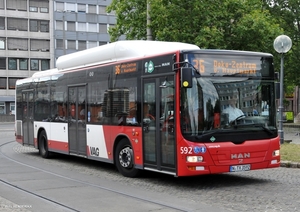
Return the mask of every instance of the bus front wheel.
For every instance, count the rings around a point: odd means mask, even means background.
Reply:
[[[128,177],[137,177],[140,171],[139,169],[134,168],[134,159],[133,150],[130,143],[127,139],[122,139],[117,145],[115,153],[115,163],[118,170],[123,176]]]
[[[48,149],[48,141],[47,136],[45,131],[44,130],[42,131],[41,132],[39,136],[39,154],[44,158],[48,158],[50,157],[50,153]]]

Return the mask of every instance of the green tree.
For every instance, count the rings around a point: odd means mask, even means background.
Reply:
[[[258,0],[247,1],[243,0],[199,0],[195,1],[187,0],[148,0],[151,6],[150,17],[151,15],[151,22],[150,27],[152,31],[152,36],[154,40],[174,41],[193,43],[203,48],[247,50],[256,51],[270,52],[274,53],[273,44],[274,39],[283,32],[282,31],[277,21],[274,20],[268,10],[263,8],[267,6],[264,1]],[[117,23],[115,27],[110,30],[111,39],[114,41],[124,34],[127,39],[146,39],[146,30],[147,26],[146,21],[146,12],[147,0],[113,0],[111,5],[108,8],[108,12],[115,11],[117,18]]]
[[[280,25],[284,30],[284,34],[290,37],[292,41],[292,47],[290,51],[284,55],[284,77],[285,91],[288,93],[294,92],[292,88],[296,85],[300,85],[300,69],[299,71],[300,63],[300,45],[299,41],[300,35],[300,0],[268,0],[266,1],[269,5],[268,8],[273,17]],[[280,68],[280,55],[278,53],[274,53],[275,58],[274,63],[275,61],[275,67],[279,72]]]
[[[126,35],[127,40],[140,39],[146,39],[146,12],[147,0],[112,0],[112,4],[107,7],[107,12],[111,12],[114,11],[117,19],[117,23],[115,27],[108,29],[111,37],[111,41],[117,41],[121,35]]]

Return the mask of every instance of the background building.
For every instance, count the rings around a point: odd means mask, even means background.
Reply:
[[[0,114],[14,114],[15,108],[14,97],[16,79],[24,78],[32,76],[35,72],[47,70],[55,67],[55,61],[59,56],[81,50],[105,44],[110,41],[108,29],[114,25],[116,21],[114,14],[106,14],[106,8],[111,2],[111,0],[62,0],[58,1],[52,0],[0,0]]]

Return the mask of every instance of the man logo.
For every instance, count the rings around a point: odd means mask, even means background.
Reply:
[[[231,154],[231,159],[241,159],[250,158],[250,153],[239,153],[235,154]]]

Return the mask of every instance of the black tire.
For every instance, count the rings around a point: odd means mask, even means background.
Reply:
[[[39,141],[39,154],[44,158],[48,158],[50,157],[50,153],[48,149],[48,141],[47,136],[45,131],[44,130],[42,131],[41,132],[39,136],[38,143]]]
[[[118,170],[123,176],[128,177],[132,177],[130,178],[136,177],[140,174],[140,170],[134,168],[134,157],[133,150],[130,143],[126,138],[122,139],[117,145],[115,153],[115,164]]]

